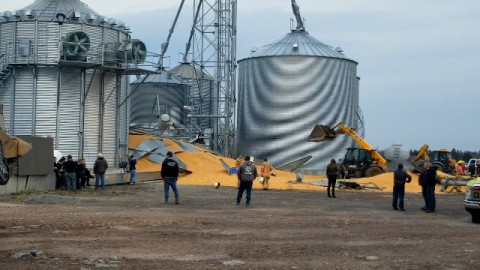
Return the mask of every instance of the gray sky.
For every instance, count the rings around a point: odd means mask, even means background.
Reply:
[[[361,0],[340,0],[336,1],[318,0],[297,0],[302,16],[306,21],[306,29],[310,35],[330,46],[342,48],[345,55],[359,63],[357,73],[360,78],[360,103],[365,119],[366,139],[372,146],[384,149],[394,143],[413,149],[419,149],[425,142],[433,149],[440,148],[466,150],[480,150],[480,96],[480,0]],[[149,51],[160,53],[160,44],[165,41],[179,5],[180,0],[82,0],[93,9],[104,16],[121,20],[131,27],[133,37],[145,42]],[[290,0],[238,0],[238,40],[237,59],[244,59],[253,47],[259,47],[278,40],[290,31],[290,20],[293,16]],[[192,0],[186,4],[167,53],[171,58],[170,66],[174,67],[186,43],[192,22]],[[1,0],[0,11],[15,10],[34,2],[34,0]]]

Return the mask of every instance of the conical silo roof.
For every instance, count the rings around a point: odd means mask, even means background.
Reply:
[[[36,0],[35,2],[19,10],[24,11],[33,11],[32,15],[36,20],[41,21],[57,21],[57,14],[63,14],[66,16],[70,16],[74,12],[81,13],[79,14],[85,15],[89,14],[94,16],[90,17],[94,20],[99,17],[104,17],[93,10],[84,3],[79,0]]]
[[[213,77],[197,68],[193,65],[189,63],[183,63],[169,70],[171,74],[181,78],[189,79],[193,79],[214,80]]]
[[[257,50],[252,52],[247,58],[251,58],[271,56],[312,56],[336,58],[350,60],[342,53],[340,48],[335,49],[332,47],[323,43],[311,36],[305,30],[292,30],[292,31],[279,40],[270,44],[264,46]]]
[[[175,76],[173,76],[170,72],[163,70],[157,73],[146,75],[144,75],[135,81],[130,84],[134,84],[145,83],[168,84],[185,84],[181,81]],[[146,78],[144,77],[147,76]]]

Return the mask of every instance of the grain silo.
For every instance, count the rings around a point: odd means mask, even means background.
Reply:
[[[297,13],[297,27],[284,37],[253,52],[246,58],[239,60],[237,139],[237,153],[245,155],[252,155],[259,159],[267,158],[277,167],[309,155],[313,158],[297,170],[307,173],[322,173],[331,158],[343,158],[346,148],[353,145],[353,140],[347,136],[338,136],[334,141],[318,143],[306,142],[316,123],[333,126],[339,122],[356,128],[358,117],[358,78],[356,74],[357,62],[346,57],[339,47],[335,49],[315,39],[307,33]]]
[[[183,63],[169,70],[169,72],[179,78],[188,85],[187,105],[190,110],[188,120],[190,125],[199,132],[205,131],[207,129],[211,129],[213,125],[213,119],[208,116],[214,114],[215,103],[214,98],[214,80],[211,76],[189,63]]]
[[[171,123],[178,127],[184,126],[186,117],[184,107],[187,103],[187,85],[174,76],[169,72],[164,70],[157,70],[157,73],[149,75],[144,75],[137,80],[131,83],[132,92],[130,98],[130,126],[144,128],[158,128],[159,117],[165,114],[169,115]]]
[[[19,135],[49,136],[54,138],[54,148],[65,154],[72,154],[74,158],[85,157],[88,167],[92,164],[98,152],[102,152],[112,167],[127,156],[127,152],[129,103],[127,99],[128,83],[128,74],[137,74],[142,71],[135,67],[146,58],[146,48],[143,42],[131,39],[129,29],[123,22],[100,15],[79,0],[39,0],[14,12],[7,11],[0,14],[0,101],[4,106],[5,123],[9,133]]]

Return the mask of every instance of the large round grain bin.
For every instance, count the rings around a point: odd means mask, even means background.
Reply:
[[[159,70],[157,74],[144,75],[137,80],[131,83],[131,91],[130,127],[154,128],[158,128],[158,120],[161,115],[166,114],[170,116],[170,121],[178,127],[183,126],[185,121],[184,105],[186,105],[187,93],[187,85],[165,70]]]
[[[97,154],[101,151],[112,167],[127,156],[128,147],[128,75],[137,72],[130,67],[136,63],[141,63],[146,55],[145,45],[141,41],[131,40],[128,27],[122,22],[100,15],[79,0],[38,0],[31,4],[14,12],[1,12],[0,18],[0,101],[4,106],[5,124],[9,133],[19,135],[49,136],[54,138],[54,148],[65,154],[70,154],[77,158],[82,157],[87,160],[87,166],[92,166]]]
[[[267,158],[277,167],[310,155],[312,159],[297,170],[308,173],[322,173],[332,158],[338,159],[343,158],[346,148],[353,145],[352,139],[345,135],[338,136],[334,141],[317,143],[307,142],[310,133],[317,123],[332,126],[340,122],[353,127],[357,126],[358,88],[358,78],[356,74],[357,63],[344,55],[339,48],[335,49],[315,39],[302,29],[296,29],[278,41],[265,46],[239,61],[237,141],[237,153],[245,155],[252,155],[260,159]]]

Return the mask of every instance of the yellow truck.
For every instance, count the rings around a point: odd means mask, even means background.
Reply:
[[[466,186],[466,194],[465,198],[464,203],[465,210],[471,214],[472,222],[475,223],[480,223],[480,178],[476,178],[476,179],[469,181]]]

